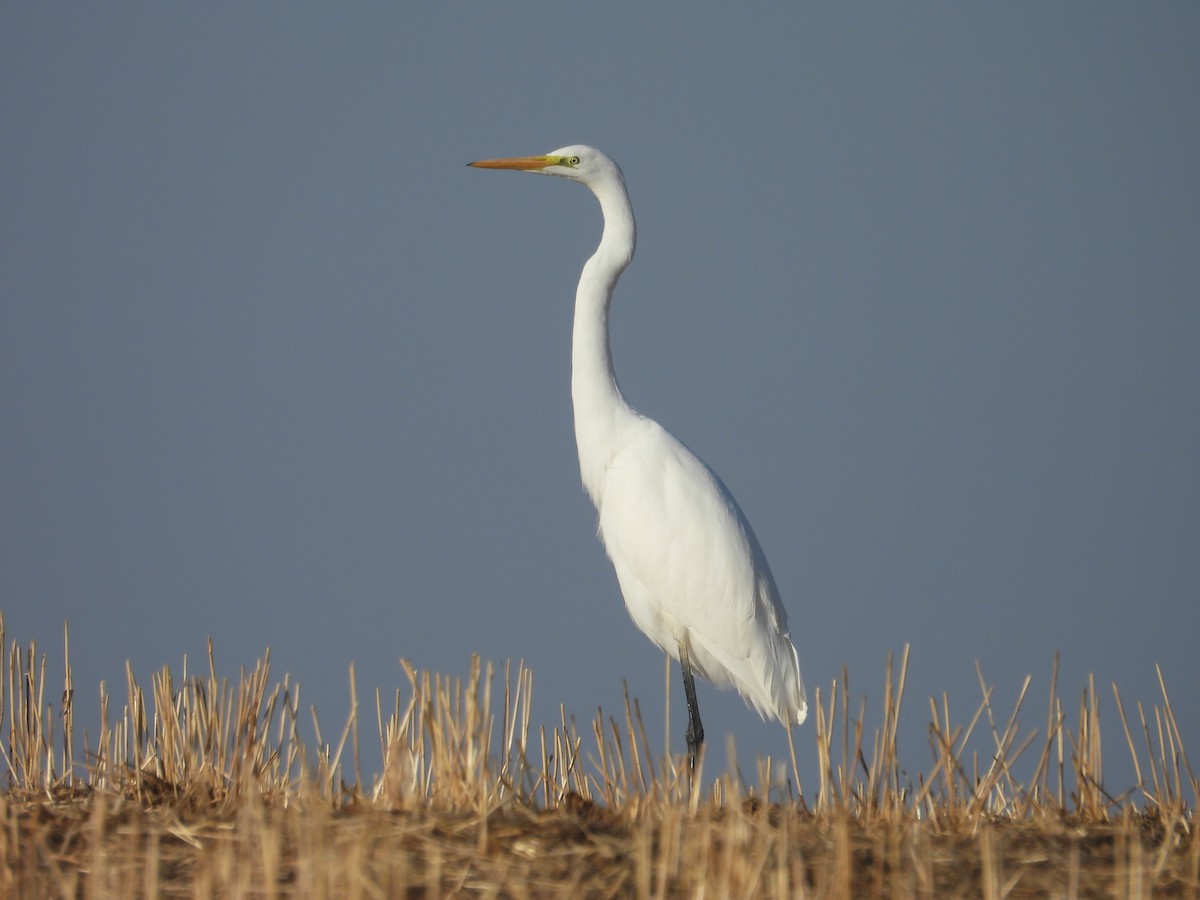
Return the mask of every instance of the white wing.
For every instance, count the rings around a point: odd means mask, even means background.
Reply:
[[[687,641],[693,667],[717,686],[732,686],[763,715],[798,724],[805,718],[806,702],[796,654],[789,637],[787,617],[765,557],[746,518],[718,477],[676,438],[652,420],[639,418],[606,471],[600,511],[600,531],[634,623],[658,646],[677,658],[679,641]]]

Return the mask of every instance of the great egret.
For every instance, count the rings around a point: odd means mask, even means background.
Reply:
[[[561,177],[587,185],[600,202],[605,227],[598,248],[583,267],[576,294],[572,356],[572,393],[575,428],[583,486],[598,510],[600,537],[616,571],[627,609],[637,627],[655,644],[680,662],[689,714],[687,742],[693,769],[704,735],[695,695],[693,671],[720,687],[733,686],[762,717],[772,716],[787,726],[804,722],[808,708],[797,655],[789,635],[787,616],[765,556],[743,512],[718,476],[667,430],[629,406],[618,388],[611,355],[607,320],[613,289],[635,251],[635,220],[620,169],[612,159],[594,148],[575,144],[546,155],[478,161],[468,164],[480,168],[517,170]]]

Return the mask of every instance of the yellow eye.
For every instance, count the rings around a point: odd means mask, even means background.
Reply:
[[[578,166],[580,162],[580,158],[577,156],[573,156],[568,159],[568,164],[572,166]]]

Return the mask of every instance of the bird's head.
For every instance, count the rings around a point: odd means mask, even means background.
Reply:
[[[593,187],[606,179],[622,180],[620,171],[615,162],[602,152],[586,145],[570,145],[544,155],[484,160],[468,163],[472,167],[495,169],[508,169],[557,176],[580,182]]]

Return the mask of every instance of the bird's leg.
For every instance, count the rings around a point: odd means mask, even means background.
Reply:
[[[690,769],[694,773],[701,746],[704,740],[704,733],[699,714],[695,691],[694,679],[686,641],[679,641],[680,661],[688,710],[688,718],[689,722],[686,737],[689,754]]]

